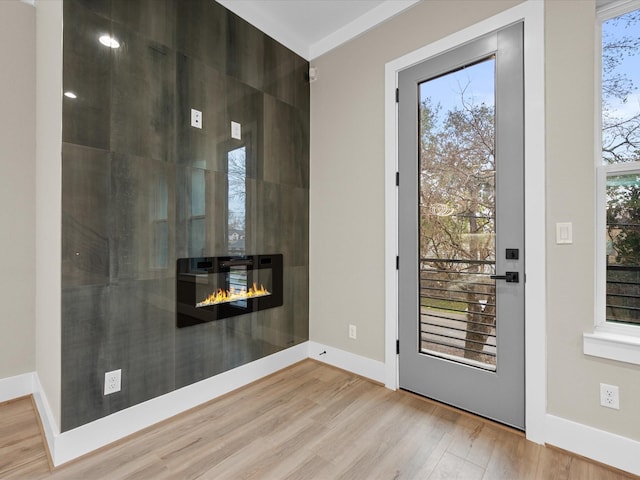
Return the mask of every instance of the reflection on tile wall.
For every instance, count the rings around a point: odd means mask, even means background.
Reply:
[[[308,63],[212,0],[64,0],[64,88],[77,96],[63,99],[62,318],[62,431],[66,431],[104,416],[308,340],[309,106]],[[241,254],[284,254],[284,305],[278,308],[181,329],[175,327],[175,261],[177,257]],[[122,392],[103,397],[104,372],[121,368]],[[202,110],[202,130],[190,126],[190,109]],[[105,33],[118,40],[119,48],[110,48],[97,41]],[[242,139],[231,139],[230,122],[241,124]]]

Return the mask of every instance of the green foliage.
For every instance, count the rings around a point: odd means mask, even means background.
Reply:
[[[468,307],[468,303],[460,301],[449,300],[428,298],[429,297],[421,297],[421,307],[427,307],[433,310],[446,311],[464,311]]]
[[[635,185],[615,185],[607,187],[607,194],[609,198],[607,213],[607,234],[612,243],[616,264],[628,266],[640,266],[640,186]]]

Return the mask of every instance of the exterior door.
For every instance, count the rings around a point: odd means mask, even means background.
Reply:
[[[399,201],[399,383],[402,388],[518,428],[524,429],[524,267],[523,26],[520,22],[399,72]]]

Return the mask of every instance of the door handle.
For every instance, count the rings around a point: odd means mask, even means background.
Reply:
[[[508,283],[519,283],[519,273],[517,272],[505,272],[505,275],[491,275],[490,278],[496,280],[504,280]]]

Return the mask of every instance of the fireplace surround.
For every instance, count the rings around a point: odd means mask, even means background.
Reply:
[[[263,255],[181,258],[177,260],[176,285],[176,327],[181,328],[281,306],[283,302],[283,254]]]
[[[309,340],[309,101],[308,62],[217,3],[209,0],[105,1],[66,0],[59,6],[63,11],[63,89],[83,89],[76,102],[63,96],[61,232],[62,274],[60,352],[60,430],[66,432],[103,417],[261,359]],[[283,306],[256,312],[236,307],[243,314],[177,329],[176,266],[177,258],[281,253],[284,259]],[[104,396],[104,372],[123,369],[122,392]],[[201,298],[182,305],[184,323],[204,321],[196,317],[219,307],[193,307]],[[96,41],[102,32],[109,32],[121,41],[121,49],[111,49]],[[239,162],[244,179],[231,167],[230,153],[245,149],[244,162]],[[203,112],[203,129],[189,126],[192,106]],[[241,124],[241,139],[231,138],[230,120]],[[244,245],[231,236],[244,225]]]

